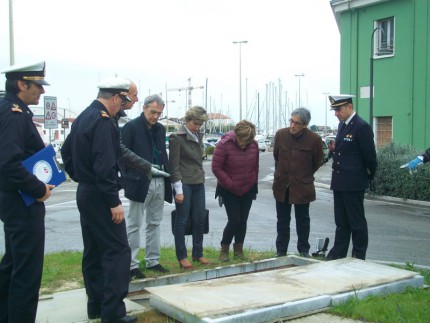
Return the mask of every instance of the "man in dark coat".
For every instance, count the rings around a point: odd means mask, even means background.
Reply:
[[[326,257],[329,260],[346,258],[351,237],[353,246],[352,251],[352,257],[364,260],[366,256],[366,252],[368,245],[368,231],[364,208],[364,194],[370,183],[370,188],[374,190],[377,162],[373,131],[369,124],[359,117],[353,109],[352,95],[341,95],[337,96],[329,96],[331,107],[340,122],[335,144],[335,148],[333,156],[331,188],[334,196],[334,212],[336,227],[335,240],[334,245]]]
[[[160,170],[159,174],[147,175],[127,167],[127,173],[125,189],[125,195],[130,201],[129,212],[126,216],[127,235],[132,254],[130,269],[130,279],[139,278],[144,278],[144,274],[140,271],[137,256],[140,246],[140,230],[144,216],[146,215],[146,250],[145,260],[147,268],[163,273],[168,271],[159,263],[160,253],[160,228],[163,212],[164,201],[172,204],[172,190],[168,176],[169,163],[166,148],[166,132],[163,125],[158,122],[165,105],[160,96],[156,95],[150,95],[144,101],[143,111],[140,116],[125,124],[122,129],[121,135],[123,144],[138,156],[152,163],[153,167]]]
[[[32,120],[33,114],[27,105],[38,105],[41,94],[45,93],[43,85],[50,85],[44,80],[45,72],[45,61],[27,66],[13,66],[4,72],[6,76],[6,96],[0,102],[0,218],[3,223],[6,249],[0,263],[0,322],[35,322],[43,267],[45,232],[44,220],[45,216],[45,206],[43,202],[50,197],[53,186],[44,183],[22,165],[23,161],[45,147],[44,143]],[[36,202],[26,207],[19,191],[29,194],[36,198]]]

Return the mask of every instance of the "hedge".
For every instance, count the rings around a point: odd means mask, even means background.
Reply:
[[[430,163],[419,166],[416,171],[411,175],[407,169],[402,169],[399,167],[424,152],[409,146],[394,144],[390,144],[379,149],[377,153],[378,165],[376,176],[377,181],[376,192],[367,192],[372,195],[376,195],[389,196],[407,199],[426,201],[430,201]]]

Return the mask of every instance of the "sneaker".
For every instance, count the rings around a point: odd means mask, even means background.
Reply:
[[[287,255],[287,253],[285,252],[277,252],[276,257],[283,257]]]
[[[308,252],[300,252],[300,254],[299,254],[301,257],[310,258],[310,256]]]
[[[145,277],[145,275],[137,268],[133,268],[135,269],[130,270],[130,276],[129,274],[130,280],[130,281],[136,279],[144,279]]]
[[[156,265],[155,265],[151,267],[147,267],[147,269],[155,271],[162,273],[167,273],[170,271],[162,266],[163,265],[158,264]]]

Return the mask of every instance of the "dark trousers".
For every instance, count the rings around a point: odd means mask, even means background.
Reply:
[[[187,250],[185,242],[185,227],[189,216],[192,216],[193,221],[192,236],[193,243],[192,254],[192,258],[199,258],[203,256],[203,235],[206,211],[205,206],[205,189],[204,184],[182,184],[184,199],[183,203],[175,203],[176,209],[176,219],[174,227],[175,246],[177,259],[180,260],[187,258]]]
[[[352,236],[353,249],[352,250],[352,257],[364,260],[365,259],[368,242],[368,229],[364,209],[364,191],[347,191],[349,192],[333,191],[334,201],[334,212],[336,228],[334,245],[327,256],[327,258],[333,259],[346,258],[351,237]]]
[[[228,219],[228,221],[224,229],[221,244],[230,245],[234,237],[235,243],[243,243],[245,238],[247,227],[247,222],[249,214],[253,199],[256,193],[252,190],[240,197],[233,194],[226,190],[223,190],[222,196],[224,203]]]
[[[43,267],[45,235],[45,227],[44,223],[45,213],[45,207],[43,203],[36,202],[27,207],[18,192],[0,192],[0,217],[4,225],[5,247],[5,253],[0,263],[0,323],[26,323],[35,322]]]
[[[292,204],[276,201],[277,221],[277,232],[276,245],[277,253],[287,253],[290,239],[290,232],[291,210]],[[308,241],[310,232],[309,202],[306,204],[294,204],[296,224],[296,230],[298,238],[297,248],[299,253],[304,252],[309,253],[310,245]]]
[[[99,314],[103,320],[112,320],[120,318],[126,315],[126,309],[123,300],[128,294],[131,253],[127,238],[125,220],[119,224],[113,224],[111,210],[104,200],[103,194],[93,184],[79,184],[77,192],[77,203],[80,215],[84,249],[82,264],[82,269],[86,291],[88,298],[87,308],[88,314]]]

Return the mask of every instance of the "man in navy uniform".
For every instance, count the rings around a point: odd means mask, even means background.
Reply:
[[[128,244],[124,218],[124,212],[119,195],[122,183],[122,175],[124,171],[124,163],[120,146],[120,136],[118,127],[114,118],[125,102],[130,100],[127,95],[130,85],[130,80],[119,78],[113,78],[100,82],[99,87],[99,92],[96,100],[80,114],[73,124],[69,135],[70,139],[66,140],[62,148],[62,155],[66,171],[74,181],[78,182],[77,197],[77,204],[79,209],[84,246],[82,268],[87,296],[87,314],[90,319],[101,317],[102,322],[137,322],[137,317],[126,315],[126,309],[123,300],[128,293],[129,273],[129,265],[131,258],[130,248]]]
[[[45,74],[45,62],[24,66],[13,66],[4,71],[6,78],[6,95],[0,102],[0,218],[4,224],[4,231],[6,251],[0,263],[0,322],[35,322],[43,267],[45,235],[44,219],[45,215],[45,206],[43,202],[50,197],[50,191],[54,186],[42,182],[22,165],[22,161],[44,148],[45,145],[32,120],[33,114],[28,105],[38,105],[41,96],[45,91],[43,85],[50,85],[44,80]],[[19,191],[25,192],[36,198],[36,202],[26,207]]]
[[[352,257],[364,260],[366,256],[366,252],[368,245],[368,231],[364,208],[364,192],[369,187],[374,190],[377,162],[373,131],[369,124],[359,117],[353,109],[352,95],[341,95],[337,96],[329,96],[331,107],[340,122],[335,144],[335,148],[333,156],[331,188],[333,192],[334,202],[334,214],[336,226],[335,240],[334,245],[326,257],[329,260],[346,258],[351,237],[353,246],[352,251]]]

